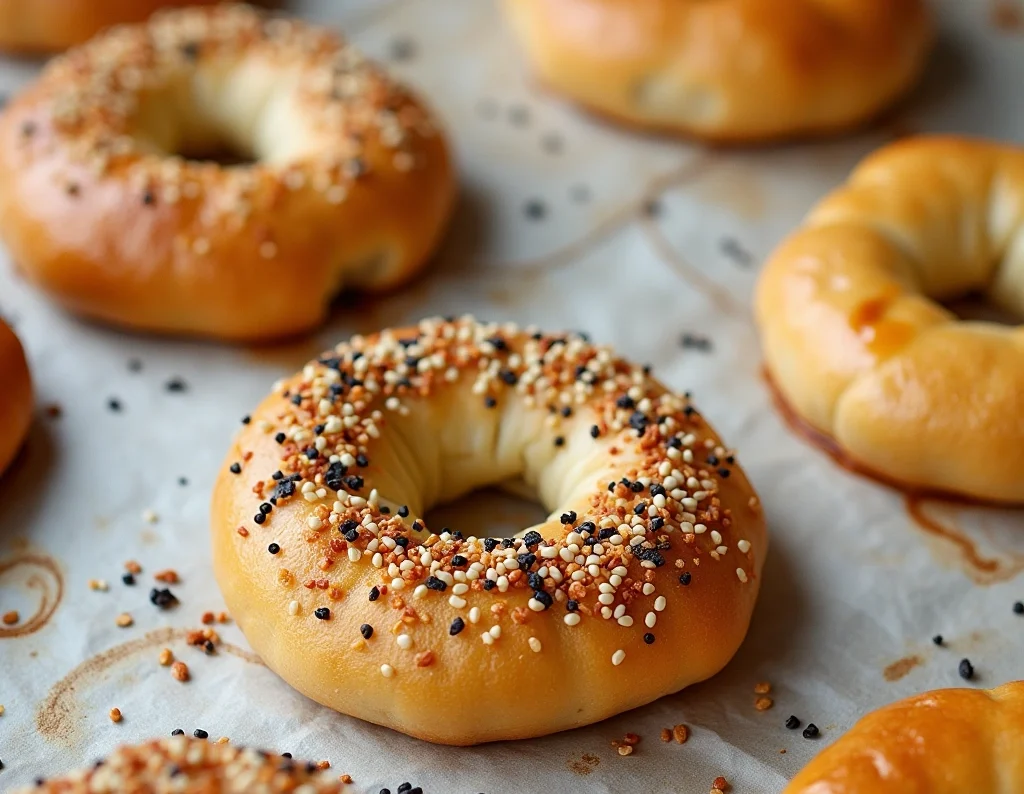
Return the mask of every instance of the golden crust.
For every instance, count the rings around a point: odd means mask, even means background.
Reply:
[[[727,663],[744,637],[757,594],[767,541],[760,505],[741,469],[686,398],[671,394],[642,370],[571,334],[556,338],[467,320],[426,320],[418,326],[352,340],[279,385],[252,415],[233,445],[214,489],[212,519],[214,571],[232,615],[263,660],[302,693],[337,710],[434,742],[459,745],[536,736],[587,724],[640,705],[713,675]],[[552,517],[521,538],[500,542],[427,529],[419,517],[430,507],[481,486],[520,477],[535,488]]]
[[[9,466],[23,443],[31,422],[33,402],[33,394],[29,369],[21,344],[11,329],[0,319],[0,405],[0,475]]]
[[[1024,682],[1015,682],[987,691],[964,689],[937,690],[906,699],[869,713],[833,745],[819,755],[786,787],[784,794],[934,794],[960,794],[964,792],[1018,792],[1024,789]]]
[[[270,339],[309,330],[324,320],[332,297],[342,288],[385,290],[403,283],[425,264],[441,236],[454,200],[454,180],[446,144],[426,107],[330,32],[293,21],[266,18],[244,5],[159,13],[148,25],[117,29],[59,58],[0,118],[0,232],[18,268],[65,306],[87,316],[136,329],[237,340]],[[212,147],[225,140],[257,157],[254,165],[232,167],[185,159],[174,152]]]
[[[274,754],[181,736],[150,741],[140,745],[119,747],[108,757],[96,765],[12,794],[121,794],[128,792],[138,794],[284,794],[301,791],[307,794],[339,794],[344,788],[339,781],[317,771],[316,765],[296,761]]]
[[[962,321],[936,302],[979,291],[1019,315],[1024,314],[1024,261],[1019,242],[1024,222],[1024,152],[1019,148],[957,138],[918,138],[888,146],[861,163],[847,182],[814,209],[805,224],[780,245],[763,270],[754,300],[767,368],[783,399],[812,427],[834,440],[854,463],[911,489],[943,492],[993,502],[1024,503],[1024,328]]]
[[[543,83],[591,109],[630,124],[721,142],[754,142],[838,132],[860,125],[891,104],[916,82],[924,66],[933,36],[931,18],[924,0],[731,0],[711,3],[692,0],[505,0],[505,8],[535,73]]]
[[[211,4],[220,0],[100,0],[0,0],[0,50],[22,53],[55,52],[85,41],[105,29],[114,25],[142,22],[154,12],[165,7],[174,6]]]

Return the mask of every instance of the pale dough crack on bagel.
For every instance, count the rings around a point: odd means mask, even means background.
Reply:
[[[225,5],[158,13],[147,25],[119,27],[55,60],[0,118],[0,232],[17,267],[63,305],[86,316],[137,329],[238,340],[268,339],[303,332],[323,322],[333,296],[341,289],[385,290],[399,285],[421,269],[437,245],[453,204],[454,180],[446,142],[430,112],[412,95],[331,32],[298,21],[265,16],[246,6]],[[227,165],[203,158],[224,149],[248,163]]]
[[[508,17],[540,82],[587,108],[632,125],[717,141],[742,143],[838,132],[860,125],[882,111],[915,84],[924,67],[932,40],[932,20],[925,0],[597,0],[504,0]]]
[[[244,424],[217,479],[212,508],[214,571],[232,615],[266,664],[306,695],[339,711],[432,741],[460,745],[541,735],[598,721],[712,676],[728,662],[745,635],[757,594],[767,541],[761,505],[739,465],[685,395],[671,393],[643,369],[576,334],[552,335],[464,318],[423,320],[419,325],[351,339],[279,384]],[[486,536],[487,515],[477,525],[450,529],[426,526],[423,512],[478,488],[519,478],[535,491],[550,519],[505,539]]]
[[[6,470],[15,457],[25,439],[31,422],[33,402],[33,392],[29,369],[21,344],[12,330],[0,318],[0,475]]]
[[[126,792],[177,792],[181,794],[316,794],[339,794],[347,788],[332,774],[319,771],[317,763],[299,761],[273,753],[188,737],[181,735],[140,744],[120,746],[108,756],[90,767],[44,781],[32,787],[16,790],[12,794],[122,794]]]
[[[1024,682],[1016,681],[990,690],[954,689],[931,691],[888,705],[863,717],[843,737],[819,755],[793,779],[783,794],[906,794],[911,791],[932,794],[964,794],[969,791],[990,794],[1018,794],[1024,790]]]
[[[813,209],[803,226],[781,244],[765,266],[756,291],[756,311],[768,373],[785,402],[809,425],[833,441],[856,465],[913,491],[937,492],[999,503],[1024,504],[1024,327],[961,320],[939,303],[978,291],[1017,317],[1024,317],[1024,149],[976,140],[934,137],[904,140],[869,156],[840,188]]]

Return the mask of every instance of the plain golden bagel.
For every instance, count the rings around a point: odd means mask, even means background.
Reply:
[[[507,15],[539,82],[587,108],[630,125],[721,142],[747,143],[845,131],[870,120],[912,87],[923,70],[934,34],[926,0],[622,0],[504,0]]]
[[[220,5],[157,13],[147,25],[117,28],[55,60],[0,118],[0,232],[17,267],[61,304],[83,315],[134,329],[236,340],[260,340],[300,333],[322,323],[333,296],[343,289],[386,290],[405,282],[424,265],[438,242],[453,203],[454,179],[445,140],[425,106],[332,33],[294,20],[266,17],[246,6]],[[209,159],[226,151],[254,162],[229,166]]]
[[[1013,682],[991,690],[951,689],[929,692],[897,702],[867,715],[833,745],[817,756],[787,787],[783,794],[961,794],[973,792],[1016,794],[1024,790],[1024,682]]]
[[[105,29],[114,25],[142,22],[154,12],[167,6],[200,5],[208,4],[219,0],[0,0],[0,50],[22,53],[38,53],[58,51],[83,42]]]
[[[538,736],[595,722],[715,675],[730,659],[746,633],[758,590],[767,541],[761,505],[740,467],[687,397],[670,392],[642,369],[575,334],[549,335],[466,319],[426,319],[417,326],[351,339],[278,384],[241,427],[215,485],[212,508],[214,572],[233,617],[266,664],[306,696],[344,713],[431,741],[459,745]],[[550,512],[550,519],[508,538],[484,537],[487,518],[460,530],[426,526],[424,511],[480,487],[513,481],[526,484]]]
[[[33,406],[33,393],[29,369],[21,344],[11,329],[0,318],[0,475],[8,467],[21,447],[30,426]]]
[[[340,794],[345,788],[335,774],[319,772],[316,765],[296,761],[276,754],[198,739],[182,735],[131,746],[122,746],[93,766],[16,791],[11,794],[159,794],[170,792],[181,794]]]
[[[767,369],[784,402],[807,424],[830,440],[859,467],[913,491],[932,491],[1000,503],[1024,503],[1024,328],[984,322],[963,322],[939,303],[977,292],[1019,317],[1024,310],[1024,149],[980,141],[951,138],[916,138],[893,144],[868,157],[842,186],[821,202],[770,258],[761,275],[754,300]]]

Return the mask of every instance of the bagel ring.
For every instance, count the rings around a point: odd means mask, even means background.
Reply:
[[[213,569],[232,616],[266,664],[302,693],[337,710],[430,741],[458,745],[537,736],[602,720],[714,675],[729,661],[745,635],[757,593],[767,540],[761,507],[743,472],[687,398],[669,392],[645,371],[574,334],[552,336],[466,319],[422,321],[418,326],[352,338],[279,385],[242,428],[216,481],[212,504]],[[478,537],[482,527],[430,532],[423,512],[479,487],[520,479],[533,489],[552,517],[510,539]],[[512,695],[518,686],[529,688],[529,697]]]
[[[166,6],[201,5],[219,0],[95,0],[0,0],[0,50],[22,53],[37,53],[58,51],[85,41],[104,29],[119,24],[142,22],[155,11]]]
[[[855,169],[848,182],[821,202],[797,231],[772,254],[760,277],[754,300],[767,370],[784,403],[858,467],[912,490],[933,491],[1000,503],[1024,503],[1024,328],[962,321],[937,302],[979,291],[1017,316],[1024,316],[1024,150],[975,140],[927,137],[900,141],[873,154]]]
[[[928,692],[881,708],[860,719],[841,739],[820,754],[794,778],[782,794],[909,794],[915,792],[934,794],[961,794],[965,792],[1024,792],[1024,682],[1017,681],[987,691],[971,689],[951,689]]]
[[[25,440],[32,419],[33,395],[30,373],[23,349],[15,333],[0,318],[0,394],[0,475],[11,463]]]
[[[180,794],[248,794],[253,791],[268,794],[339,794],[346,788],[333,776],[318,772],[316,764],[293,761],[288,757],[226,744],[204,741],[180,735],[136,745],[120,746],[106,758],[90,767],[62,777],[45,780],[37,785],[12,792],[12,794],[123,794],[127,792],[176,792]]]
[[[932,40],[932,22],[925,0],[734,0],[709,3],[695,0],[504,0],[507,13],[535,74],[545,86],[600,114],[634,126],[722,142],[744,143],[839,132],[858,126],[879,113],[912,87],[922,72]]]
[[[238,340],[259,340],[295,334],[313,328],[325,318],[331,298],[344,286],[379,292],[400,284],[420,269],[436,246],[453,203],[454,181],[446,144],[425,107],[332,33],[300,22],[265,16],[246,6],[225,5],[157,13],[147,25],[118,28],[55,60],[36,83],[12,103],[0,121],[0,234],[25,275],[70,309],[87,316],[136,329]],[[223,144],[257,161],[232,167],[182,156],[202,157]]]

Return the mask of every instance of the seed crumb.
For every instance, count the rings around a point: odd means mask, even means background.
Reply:
[[[342,774],[339,778],[340,782],[346,784],[350,784],[354,781],[351,776],[347,774]]]
[[[174,659],[174,657],[172,652],[169,648],[165,648],[161,650],[159,657],[159,662],[161,666],[167,666],[171,664]]]
[[[220,737],[216,740],[215,744],[221,745],[229,743],[230,740],[229,737],[223,736],[221,737]]]
[[[125,628],[129,627],[133,625],[134,621],[132,617],[129,613],[122,613],[117,617],[115,622],[118,627]]]
[[[97,591],[101,591],[106,592],[109,588],[108,584],[105,580],[91,579],[88,581],[88,585],[91,590]]]
[[[415,656],[415,662],[417,667],[427,667],[432,665],[435,659],[434,654],[431,650],[427,650],[421,653],[420,653]]]
[[[2,621],[4,625],[14,625],[21,619],[19,614],[17,610],[12,610],[3,614]]]
[[[766,695],[770,693],[772,689],[771,683],[765,681],[757,683],[754,687],[754,693],[760,695]]]
[[[710,794],[723,794],[727,791],[730,789],[728,781],[722,775],[715,778]]]
[[[671,729],[667,728],[663,728],[660,733],[660,737],[662,742],[670,742],[672,739],[672,733]]]
[[[773,701],[770,697],[763,696],[756,698],[754,705],[756,710],[761,711],[765,711],[769,709],[774,705]]]
[[[628,756],[632,754],[634,750],[633,746],[626,744],[618,746],[617,751],[620,756]]]
[[[319,771],[327,770],[331,765],[328,760],[322,760],[318,762],[317,761],[316,766]]]
[[[171,674],[174,679],[180,682],[186,682],[190,680],[190,674],[188,666],[183,661],[175,661],[171,666]]]
[[[672,729],[673,740],[678,744],[683,744],[689,739],[689,730],[684,724],[677,724]]]
[[[166,569],[155,574],[154,577],[157,581],[168,584],[176,584],[180,582],[180,579],[176,571],[172,569]]]
[[[112,722],[117,723],[121,722],[123,718],[122,713],[119,708],[115,707],[110,709],[109,713],[109,717]]]
[[[0,705],[0,716],[3,716],[5,712],[5,707],[2,705]]]
[[[142,519],[147,523],[153,524],[158,522],[158,515],[153,509],[147,509],[142,512]]]
[[[137,575],[142,572],[142,567],[137,561],[133,560],[128,560],[124,565],[125,569],[132,574]]]
[[[212,612],[207,611],[201,616],[201,621],[204,625],[208,625],[214,623],[216,619]]]
[[[634,746],[641,741],[641,737],[634,733],[626,733],[622,740],[624,744]]]
[[[228,623],[231,619],[227,612],[221,611],[217,616],[217,621],[222,624]]]

